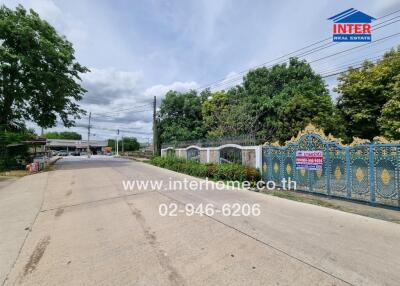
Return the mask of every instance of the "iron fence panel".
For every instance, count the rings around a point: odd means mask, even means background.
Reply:
[[[282,178],[295,180],[297,184],[297,189],[305,191],[339,197],[391,206],[400,207],[400,144],[362,144],[351,146],[344,146],[335,141],[325,138],[318,134],[308,133],[282,147],[264,144],[262,154],[262,178],[267,181],[273,180],[278,187],[282,186]],[[322,151],[323,155],[322,170],[312,170],[296,168],[296,151]]]

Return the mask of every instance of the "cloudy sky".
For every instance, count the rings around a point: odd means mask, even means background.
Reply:
[[[352,7],[378,18],[400,9],[400,0],[376,0],[342,1],[322,0],[318,1],[218,0],[135,0],[67,0],[0,0],[0,2],[11,8],[19,4],[36,11],[74,44],[78,61],[92,70],[83,76],[83,84],[88,92],[81,103],[83,108],[92,112],[95,137],[99,139],[115,136],[115,129],[125,130],[124,136],[133,135],[145,143],[151,136],[151,102],[154,95],[160,100],[169,89],[182,91],[201,88],[217,81],[225,79],[225,84],[213,88],[222,88],[240,82],[241,72],[331,36],[331,24],[327,18]],[[367,58],[376,58],[386,50],[399,44],[400,38],[396,36],[375,44],[314,62],[313,67],[324,74],[328,74],[350,63]],[[359,45],[359,43],[341,43],[304,57],[311,61]],[[400,21],[373,32],[373,40],[400,32]],[[85,117],[74,130],[80,132],[86,139],[86,132],[83,125],[88,123]],[[335,76],[325,79],[331,89],[335,84]],[[400,15],[396,13],[374,23],[379,23]],[[60,126],[51,130],[65,130]]]

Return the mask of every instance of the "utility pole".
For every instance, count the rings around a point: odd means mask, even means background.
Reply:
[[[153,105],[153,154],[154,156],[157,152],[157,133],[157,128],[156,123],[157,125],[156,118],[156,96],[154,96]]]
[[[118,147],[119,144],[118,143],[119,129],[117,129],[116,145],[116,156],[119,156],[119,145]]]
[[[91,121],[91,113],[90,111],[89,116],[88,132],[87,148],[87,155],[89,159],[91,155],[90,146],[90,137]]]
[[[121,133],[121,140],[122,146],[121,150],[122,148],[121,152],[124,153],[124,143],[123,139],[124,139],[122,132]]]

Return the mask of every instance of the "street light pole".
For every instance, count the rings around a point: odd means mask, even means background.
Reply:
[[[122,148],[121,152],[124,153],[124,144],[123,137],[124,139],[122,132],[121,135],[121,142],[122,146],[121,150]]]
[[[118,139],[119,133],[119,129],[117,130],[116,145],[116,156],[119,156],[119,148]]]

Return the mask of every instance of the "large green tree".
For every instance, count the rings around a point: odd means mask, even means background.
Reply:
[[[345,122],[346,134],[348,138],[357,137],[369,139],[373,139],[375,136],[384,135],[392,139],[400,139],[400,113],[399,108],[400,76],[400,49],[388,51],[376,64],[366,61],[360,69],[350,68],[338,78],[339,82],[338,86],[336,90],[340,95],[338,99],[338,106],[343,115]]]
[[[81,100],[85,90],[79,83],[81,74],[89,70],[76,61],[72,44],[60,35],[56,31],[50,24],[43,20],[32,10],[28,11],[19,5],[14,11],[2,5],[0,9],[0,124],[6,128],[23,125],[25,120],[30,120],[45,128],[56,126],[58,116],[65,126],[72,126],[74,122],[84,112],[76,103]]]
[[[378,124],[383,135],[389,139],[400,140],[400,73],[394,80],[393,87],[390,98],[384,105],[382,109],[381,116],[378,120]]]
[[[76,140],[80,140],[82,139],[82,135],[76,132],[72,132],[67,131],[63,132],[49,132],[44,134],[44,137],[50,139],[63,139]]]
[[[118,142],[118,148],[121,153],[122,150],[122,145],[124,151],[136,151],[140,149],[140,144],[135,137],[123,137],[121,141],[120,139]],[[114,139],[108,139],[108,147],[111,147],[112,149],[116,149],[116,140]]]
[[[264,67],[250,71],[244,78],[242,86],[237,86],[225,92],[217,92],[208,97],[209,99],[203,103],[203,119],[209,135],[228,135],[251,134],[273,141],[278,141],[282,142],[289,139],[305,127],[308,123],[312,123],[328,132],[340,137],[342,132],[339,113],[332,101],[325,84],[321,77],[314,72],[308,63],[292,57],[288,64],[276,65],[270,68]]]
[[[191,91],[182,93],[175,91],[169,91],[161,103],[159,114],[159,122],[160,138],[162,142],[177,141],[198,139],[203,137],[205,133],[202,120],[202,97],[198,95],[195,91]]]
[[[210,93],[206,100],[204,100],[202,107],[202,111],[204,127],[207,131],[208,136],[212,137],[219,136],[232,136],[246,134],[256,135],[261,132],[261,125],[259,120],[262,113],[253,103],[250,98],[245,96],[245,92],[241,86],[238,86],[227,91],[221,91]]]

